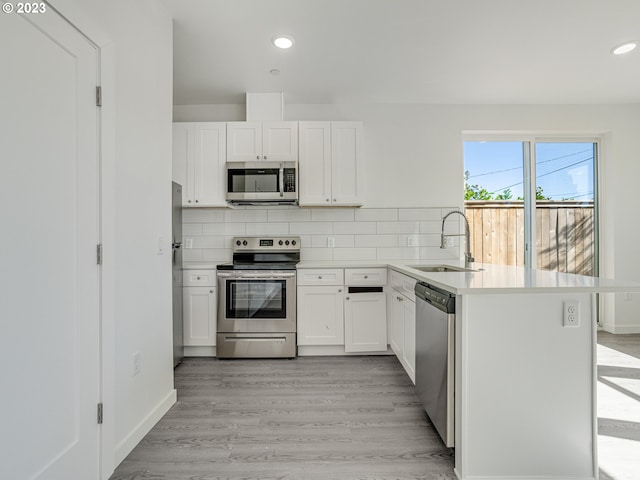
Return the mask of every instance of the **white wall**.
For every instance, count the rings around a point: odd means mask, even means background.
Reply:
[[[105,407],[105,423],[103,427],[103,478],[108,478],[109,474],[175,401],[175,391],[173,387],[171,262],[170,247],[172,71],[172,18],[160,3],[152,0],[112,0],[108,2],[96,0],[56,0],[53,5],[101,47],[103,97],[103,181],[103,240],[105,254],[103,268],[103,391]],[[132,376],[133,352],[140,352],[141,372]],[[157,255],[158,237],[162,237],[165,255]]]
[[[389,105],[385,104],[351,105],[332,104],[328,105],[285,105],[285,120],[362,120],[365,127],[365,153],[367,169],[365,207],[436,207],[454,205],[462,207],[463,165],[462,131],[482,131],[602,135],[603,151],[600,161],[602,186],[601,216],[603,276],[640,281],[640,257],[637,253],[636,240],[640,235],[640,225],[631,218],[634,204],[635,179],[640,178],[637,135],[640,130],[640,105],[544,105],[540,106],[498,105],[449,106],[445,105]],[[244,120],[244,107],[236,105],[198,105],[194,106],[174,106],[174,121],[211,121]],[[626,300],[621,296],[615,299],[615,316],[613,312],[613,299],[609,299],[604,320],[606,329],[622,333],[640,330],[640,299]]]

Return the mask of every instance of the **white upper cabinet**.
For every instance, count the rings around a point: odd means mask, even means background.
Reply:
[[[225,195],[225,186],[226,122],[181,122],[173,124],[173,180],[183,186],[183,206],[226,206]]]
[[[278,162],[298,160],[298,122],[227,122],[227,162],[273,161]]]
[[[363,126],[361,122],[299,122],[300,142],[299,177],[300,186],[299,201],[300,206],[362,206],[364,168],[363,135]]]

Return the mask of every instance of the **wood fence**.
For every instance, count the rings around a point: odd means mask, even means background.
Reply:
[[[595,223],[593,202],[555,201],[536,201],[536,228],[537,268],[540,269],[588,275],[594,275],[595,259]],[[524,265],[524,209],[522,201],[466,201],[465,206],[465,213],[469,221],[471,234],[471,250],[477,262],[512,265]]]

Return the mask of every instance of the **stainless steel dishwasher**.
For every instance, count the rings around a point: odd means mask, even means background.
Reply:
[[[442,289],[423,282],[418,282],[415,287],[416,301],[416,351],[415,384],[417,392],[425,410],[447,447],[454,447],[454,404],[455,312],[455,295]]]

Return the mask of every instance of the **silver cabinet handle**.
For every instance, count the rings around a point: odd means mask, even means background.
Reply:
[[[326,202],[329,202],[331,200],[328,198],[327,197]]]
[[[264,158],[262,159],[267,160],[267,156],[266,155],[262,157]]]
[[[202,279],[198,276],[195,278],[198,280]]]
[[[322,279],[322,276],[318,276],[318,279]]]
[[[366,275],[365,274],[364,279],[368,279],[368,276]]]
[[[256,159],[257,157],[257,160],[260,160],[260,155],[257,155]]]
[[[339,288],[338,293],[341,293],[342,291],[342,289],[340,289]]]
[[[200,201],[196,200],[195,199],[195,203],[198,203]]]
[[[209,292],[213,294],[215,292],[213,290],[209,290],[211,291]]]
[[[188,203],[191,203],[191,200],[188,200]]]
[[[346,297],[346,300],[349,300],[350,298],[351,297]]]
[[[336,202],[337,201],[335,197],[333,200],[333,202]]]

